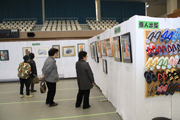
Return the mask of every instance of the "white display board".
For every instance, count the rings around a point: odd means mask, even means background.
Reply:
[[[103,93],[114,106],[117,110],[117,111],[124,120],[151,120],[156,117],[164,117],[171,118],[174,120],[180,120],[180,113],[179,115],[180,108],[180,101],[179,103],[180,97],[180,93],[174,94],[172,97],[171,95],[167,96],[161,96],[149,98],[145,98],[145,90],[144,67],[144,54],[145,56],[144,49],[144,29],[138,28],[138,21],[148,21],[159,22],[159,29],[166,29],[164,28],[174,29],[180,27],[180,18],[158,18],[139,16],[133,16],[133,17],[109,30],[107,30],[99,35],[96,36],[89,40],[89,44],[92,42],[97,41],[97,36],[100,36],[100,40],[104,40],[109,38],[119,36],[126,33],[130,32],[131,37],[131,41],[132,53],[133,63],[129,63],[119,62],[115,61],[113,57],[104,56],[101,58],[99,58],[100,63],[96,63],[93,59],[90,59],[90,64],[94,73],[95,81],[98,86],[99,86]],[[108,74],[105,74],[102,69],[102,59],[107,59],[107,64]],[[114,35],[114,28],[117,28],[119,25],[121,28],[121,32]]]
[[[17,70],[19,63],[23,61],[23,47],[31,47],[32,49],[32,51],[35,55],[35,60],[37,68],[37,72],[39,76],[42,74],[42,69],[44,62],[46,59],[48,55],[47,50],[48,49],[52,48],[53,45],[60,45],[60,58],[55,58],[58,69],[58,71],[60,78],[67,78],[76,77],[75,64],[78,61],[77,44],[82,43],[86,44],[85,45],[85,50],[87,51],[88,46],[87,41],[87,39],[80,40],[76,39],[78,40],[60,40],[40,41],[31,41],[23,42],[25,41],[19,42],[0,42],[0,50],[8,50],[9,52],[9,61],[0,61],[0,67],[1,65],[0,74],[0,82],[5,81],[17,81],[18,79],[17,73],[19,72]],[[62,57],[62,46],[75,46],[76,54],[76,56],[64,57]],[[38,50],[42,48],[42,51],[43,49],[45,53],[41,55],[37,55]],[[34,46],[33,44],[38,44]]]

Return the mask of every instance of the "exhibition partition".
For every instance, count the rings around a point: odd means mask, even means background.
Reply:
[[[175,29],[180,27],[180,18],[158,18],[139,16],[134,16],[126,21],[118,25],[111,29],[107,30],[101,34],[94,37],[88,40],[88,44],[97,41],[101,41],[128,33],[130,33],[131,44],[132,60],[130,63],[124,62],[115,61],[114,57],[105,56],[99,57],[99,63],[90,57],[88,57],[91,66],[94,73],[96,84],[101,88],[102,92],[114,106],[121,117],[125,120],[151,120],[156,117],[163,117],[170,118],[173,120],[180,120],[180,113],[179,115],[180,108],[180,103],[179,101],[180,97],[180,93],[176,92],[172,95],[157,95],[150,97],[145,98],[146,92],[146,80],[144,76],[145,70],[145,61],[146,51],[145,46],[146,40],[144,35],[146,30],[150,31],[155,28],[156,30],[161,29],[163,30],[167,28],[171,29]],[[105,59],[107,62],[107,74],[103,72],[103,67],[104,63],[102,63],[102,59]],[[119,32],[115,32],[117,28],[120,28]]]
[[[78,53],[77,55],[78,49],[77,51],[78,44],[83,43],[85,46],[85,50],[87,50],[87,39],[76,39],[74,40],[59,40],[39,41],[27,41],[7,42],[0,42],[0,50],[7,50],[9,55],[7,56],[9,57],[8,60],[0,60],[0,67],[1,65],[0,74],[0,82],[13,81],[18,81],[19,77],[18,79],[17,73],[18,73],[17,69],[20,62],[23,62],[24,49],[29,51],[35,54],[35,59],[34,59],[36,63],[38,76],[41,76],[42,72],[42,69],[44,62],[46,59],[48,55],[48,50],[54,45],[59,45],[60,49],[60,58],[55,58],[58,69],[59,77],[62,78],[74,78],[76,77],[75,64],[78,60]],[[68,46],[73,47],[76,49],[72,52],[75,52],[73,56],[63,56],[63,48]],[[46,51],[46,55],[42,56],[41,56],[37,53],[37,49],[47,50]]]
[[[116,109],[118,113],[122,118],[124,120],[150,120],[156,117],[165,117],[170,118],[174,120],[179,120],[180,116],[179,112],[180,110],[180,93],[176,92],[172,95],[156,95],[147,97],[147,84],[145,77],[144,78],[146,60],[145,58],[147,55],[145,45],[146,47],[146,39],[147,35],[145,36],[146,31],[150,31],[153,29],[157,30],[159,29],[163,30],[167,28],[172,29],[180,28],[180,18],[157,18],[141,16],[133,16],[128,20],[118,25],[111,29],[107,30],[100,34],[89,39],[77,40],[60,40],[38,41],[34,41],[0,42],[0,50],[8,50],[8,60],[1,60],[0,63],[1,68],[0,71],[0,82],[7,81],[18,80],[17,74],[17,70],[19,63],[23,61],[23,51],[25,47],[35,54],[35,59],[39,76],[43,73],[41,71],[44,62],[47,56],[42,56],[39,54],[37,54],[37,49],[41,48],[43,50],[50,49],[54,45],[60,45],[60,58],[56,58],[56,61],[60,78],[67,78],[76,77],[75,64],[78,59],[77,50],[77,45],[84,42],[85,48],[84,50],[88,52],[88,61],[91,67],[94,74],[95,82],[99,87],[103,93]],[[113,56],[108,56],[106,52],[105,55],[97,57],[98,53],[96,53],[98,49],[94,48],[94,55],[92,50],[90,44],[101,41],[111,39],[109,44],[112,44],[113,40],[119,36],[121,40],[124,36],[128,36],[129,42],[120,43],[121,52],[125,51],[128,53],[121,53],[121,60],[117,61]],[[62,53],[64,46],[69,46],[74,47],[76,54],[66,57],[62,55],[65,53]],[[131,59],[128,62],[125,55],[129,55]]]

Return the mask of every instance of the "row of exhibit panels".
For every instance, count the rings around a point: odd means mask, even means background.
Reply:
[[[48,50],[53,47],[59,49],[60,58],[56,58],[56,62],[58,69],[59,77],[62,78],[67,78],[76,77],[75,64],[78,60],[78,56],[77,52],[79,52],[79,49],[83,47],[83,48],[86,52],[87,47],[88,49],[87,43],[87,39],[81,39],[83,40],[76,39],[78,40],[59,40],[41,41],[37,41],[17,42],[0,42],[0,46],[1,50],[7,56],[6,60],[1,59],[0,64],[1,67],[0,72],[0,82],[5,81],[18,81],[17,70],[19,63],[23,61],[23,56],[31,52],[35,54],[35,60],[37,67],[38,77],[42,74],[41,68],[42,69],[44,62],[48,55]],[[45,50],[44,51],[44,52],[41,51]],[[43,53],[45,54],[40,54]]]
[[[76,50],[75,48],[76,46],[62,46],[62,57],[65,57],[76,56]],[[36,47],[35,50],[35,56],[38,57],[48,57],[48,52],[50,48],[48,47]],[[7,50],[0,50],[0,61],[5,61],[9,60],[9,51]],[[22,50],[23,56],[25,55],[29,55],[29,53],[32,53],[32,47],[23,47]],[[81,52],[79,51],[84,51],[85,49],[85,44],[83,43],[79,43],[78,45],[77,43],[77,53]],[[59,50],[58,53],[57,58],[60,58],[60,45],[53,45],[52,48],[55,48]]]
[[[123,62],[132,63],[132,59],[131,44],[131,38],[130,33],[125,33],[127,34],[124,34],[120,36],[118,36],[111,38],[105,39],[107,40],[96,41],[90,44],[91,57],[93,60],[94,58],[97,63],[99,62],[99,58],[102,58],[102,56],[114,57],[114,60],[117,61],[121,62],[121,61]]]
[[[103,93],[114,106],[121,117],[125,120],[151,120],[156,117],[163,117],[170,118],[174,120],[179,120],[180,116],[177,111],[180,111],[179,105],[180,106],[179,98],[180,100],[180,94],[178,93],[171,96],[159,96],[155,97],[145,98],[145,81],[143,73],[144,73],[145,59],[146,52],[145,49],[144,33],[145,29],[139,27],[139,21],[150,22],[155,22],[159,24],[156,30],[169,28],[170,29],[175,29],[180,27],[180,18],[158,18],[139,16],[133,16],[133,17],[109,30],[107,30],[100,34],[91,38],[88,42],[89,45],[97,41],[97,36],[100,36],[100,41],[106,40],[110,38],[114,38],[118,36],[121,36],[127,33],[130,33],[131,41],[132,55],[132,59],[133,63],[127,63],[115,61],[113,57],[105,56],[100,57],[99,63],[95,62],[94,59],[90,59],[90,64],[94,73],[96,83],[102,91]],[[108,74],[105,74],[102,72],[103,66],[107,61],[107,68]],[[114,29],[118,27],[122,28],[121,29],[120,33],[115,34]]]

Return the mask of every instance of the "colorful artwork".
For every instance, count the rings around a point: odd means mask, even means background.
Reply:
[[[103,41],[105,40],[101,41],[101,46],[102,54],[103,56],[107,56],[106,50],[105,41]]]
[[[78,45],[78,53],[81,51],[85,51],[85,44],[83,43],[79,44]]]
[[[31,53],[32,53],[32,48],[30,47],[23,47],[23,56],[28,55]]]
[[[125,62],[132,63],[132,59],[131,44],[130,33],[126,33],[128,34],[121,35],[121,47],[122,61]]]
[[[98,57],[102,58],[101,45],[101,41],[97,41],[96,44],[97,49]]]
[[[106,42],[106,46],[107,56],[111,56],[110,57],[114,56],[113,50],[112,39],[111,37],[110,39],[106,40],[105,44]]]
[[[72,56],[76,56],[75,47],[76,46],[63,46],[62,49],[63,53],[62,56],[65,57]]]
[[[36,53],[36,57],[48,57],[48,52],[49,48],[47,47],[37,47],[36,50],[35,55]]]
[[[0,60],[3,61],[9,60],[9,55],[8,50],[0,50]]]
[[[90,45],[91,54],[91,58],[94,59],[94,44],[92,42]]]
[[[122,61],[121,58],[121,54],[120,50],[121,52],[120,47],[120,37],[118,36],[113,38],[114,48],[114,60],[117,61]]]
[[[57,57],[55,58],[60,58],[60,46],[58,45],[53,45],[52,48],[55,48],[59,50],[58,53]]]

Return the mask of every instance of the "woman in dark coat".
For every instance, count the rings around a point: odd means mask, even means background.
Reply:
[[[88,62],[86,62],[87,58],[87,52],[83,51],[80,51],[79,54],[79,59],[77,63],[76,61],[76,67],[77,79],[79,90],[78,95],[77,93],[76,107],[80,107],[80,106],[82,102],[83,97],[84,97],[83,104],[83,109],[86,109],[92,106],[89,105],[89,99],[90,89],[93,87],[94,83],[94,79],[93,74]]]

